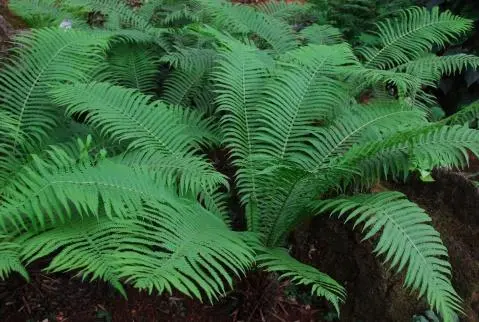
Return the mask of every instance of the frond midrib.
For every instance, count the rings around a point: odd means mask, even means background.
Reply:
[[[308,90],[313,82],[316,76],[320,71],[321,66],[322,67],[329,57],[325,57],[322,61],[320,65],[319,65],[311,76],[301,98],[296,106],[295,110],[294,117],[292,117],[290,123],[288,127],[288,131],[280,154],[280,159],[283,159],[290,139],[291,137],[291,133],[301,106],[303,101],[306,96],[308,92]]]
[[[84,181],[62,180],[55,180],[57,181],[52,181],[45,184],[33,194],[28,194],[29,198],[25,198],[25,200],[19,203],[11,204],[14,208],[23,208],[23,204],[24,205],[31,201],[31,199],[38,197],[42,192],[46,190],[52,186],[62,184],[82,185],[89,186],[96,185],[100,186],[113,188],[117,190],[121,190],[126,191],[133,192],[139,195],[148,195],[145,191],[119,185],[115,185],[111,183],[106,182],[94,181]]]
[[[403,34],[399,37],[398,37],[393,41],[387,44],[376,53],[368,62],[364,64],[366,66],[364,67],[369,67],[372,63],[374,61],[387,49],[391,47],[396,43],[401,40],[411,35],[411,34],[420,30],[434,25],[447,24],[450,22],[448,21],[435,21],[435,22],[424,25],[420,27],[414,29],[408,32]]]
[[[319,162],[319,164],[316,168],[311,171],[315,173],[318,172],[321,167],[326,159],[330,158],[331,155],[345,142],[355,134],[359,132],[365,128],[366,127],[385,118],[391,117],[393,115],[404,113],[409,113],[412,111],[404,110],[403,111],[399,111],[387,114],[388,115],[383,115],[367,122],[362,125],[353,131],[348,135],[345,137],[336,145],[329,151],[327,155],[322,158]]]
[[[26,97],[22,104],[21,111],[19,116],[14,136],[15,137],[12,148],[15,152],[18,141],[19,135],[25,109],[26,109],[27,103],[34,89],[39,81],[41,77],[54,59],[65,49],[71,45],[83,42],[83,41],[73,41],[62,46],[51,58],[49,58],[47,62],[40,71],[34,81],[30,88]]]
[[[143,123],[136,119],[134,112],[130,113],[129,112],[125,110],[120,108],[118,109],[113,106],[109,103],[110,109],[111,107],[114,111],[118,112],[131,121],[132,121],[139,126],[138,127],[142,129],[149,135],[152,140],[156,142],[169,153],[174,156],[178,156],[178,158],[182,158],[183,156],[182,154],[178,152],[171,149],[165,142],[160,139],[160,137],[153,132],[145,125]]]

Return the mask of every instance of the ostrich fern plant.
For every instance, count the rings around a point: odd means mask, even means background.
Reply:
[[[306,217],[328,214],[356,223],[366,238],[376,240],[376,253],[397,272],[405,272],[405,286],[416,291],[449,322],[461,309],[461,300],[451,284],[451,271],[447,251],[426,212],[397,192],[368,193],[369,188],[381,179],[401,180],[418,169],[466,166],[468,152],[479,155],[479,132],[451,121],[430,122],[425,107],[429,100],[417,100],[423,85],[429,85],[443,73],[477,65],[477,57],[457,55],[441,59],[430,56],[431,47],[454,40],[470,28],[470,21],[449,14],[415,8],[406,10],[400,18],[380,24],[381,47],[360,48],[361,58],[328,26],[311,26],[309,31],[297,33],[287,24],[287,10],[282,6],[255,9],[212,0],[183,1],[164,7],[165,1],[150,1],[137,11],[110,0],[93,0],[68,2],[54,9],[74,12],[80,21],[87,10],[99,10],[108,21],[104,29],[89,29],[83,23],[69,31],[47,26],[17,37],[13,57],[4,64],[0,80],[2,126],[0,168],[1,193],[0,220],[0,278],[6,278],[13,270],[29,278],[25,266],[42,257],[51,257],[48,272],[76,271],[84,278],[106,280],[125,295],[124,283],[153,292],[178,290],[193,297],[214,301],[232,287],[234,275],[241,276],[254,267],[311,287],[313,295],[326,297],[338,311],[346,296],[344,288],[330,276],[291,257],[285,247],[288,234]],[[204,152],[218,147],[225,148],[236,171],[233,184],[238,193],[247,221],[247,231],[233,231],[226,202],[231,182],[214,168]],[[396,84],[400,94],[397,98],[378,95],[365,106],[356,101],[359,88],[384,89],[387,84]],[[159,64],[167,64],[173,69],[157,87],[157,72]],[[16,8],[30,5],[24,0],[14,0]]]

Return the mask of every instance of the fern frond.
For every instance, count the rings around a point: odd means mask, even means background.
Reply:
[[[335,188],[339,185],[346,185],[351,183],[350,178],[354,178],[362,173],[355,162],[345,162],[343,156],[348,154],[352,147],[371,142],[380,142],[386,137],[399,131],[427,124],[425,113],[418,109],[393,103],[381,103],[377,102],[366,106],[356,106],[350,110],[339,114],[330,125],[317,128],[311,127],[310,133],[303,135],[302,141],[304,145],[290,159],[290,167],[285,166],[276,168],[270,173],[261,172],[258,206],[261,210],[261,228],[266,240],[266,245],[277,245],[283,241],[289,232],[308,212],[305,206],[312,199]],[[368,182],[366,177],[363,182]]]
[[[15,39],[17,47],[13,50],[17,54],[9,64],[2,67],[2,72],[0,76],[0,100],[3,109],[10,117],[3,122],[10,122],[10,133],[2,137],[2,155],[0,159],[0,178],[8,177],[8,157],[15,157],[26,150],[26,144],[40,146],[61,118],[58,107],[53,104],[48,92],[52,85],[63,82],[85,81],[89,79],[89,74],[101,65],[104,52],[108,47],[110,34],[101,32],[89,32],[72,30],[46,29],[33,30],[20,36]]]
[[[355,106],[352,110],[338,115],[335,121],[329,126],[318,129],[313,132],[315,136],[316,140],[311,140],[315,147],[310,152],[311,157],[309,162],[302,166],[313,172],[316,172],[331,161],[341,157],[345,154],[355,145],[371,142],[380,142],[385,138],[392,134],[419,126],[423,126],[427,124],[425,113],[418,109],[410,107],[406,105],[393,102],[374,102],[367,106]]]
[[[328,25],[322,25],[314,24],[307,27],[300,31],[299,35],[307,41],[305,42],[311,44],[324,45],[331,45],[338,44],[344,41],[343,36],[340,30],[332,26]]]
[[[339,307],[346,297],[345,289],[329,276],[313,267],[302,263],[298,261],[289,255],[286,249],[278,248],[272,248],[270,249],[262,249],[256,259],[260,268],[262,268],[269,272],[275,272],[279,273],[282,279],[288,278],[295,284],[311,287],[311,293],[315,296],[323,297],[331,303],[335,308],[339,315]]]
[[[253,237],[232,231],[219,219],[199,207],[177,209],[158,204],[149,204],[130,232],[138,237],[130,241],[135,247],[128,245],[120,245],[119,251],[115,255],[121,277],[132,283],[135,287],[150,291],[155,290],[159,292],[167,291],[171,293],[173,287],[188,295],[202,299],[201,290],[205,293],[210,301],[225,293],[225,285],[232,286],[232,274],[239,276],[244,275],[246,270],[250,268],[254,259],[252,250],[246,242]],[[157,252],[158,246],[163,251]]]
[[[237,176],[238,186],[243,204],[253,195],[256,188],[251,157],[254,151],[253,130],[258,127],[257,104],[262,94],[262,89],[268,72],[256,48],[232,42],[229,49],[225,49],[221,53],[217,68],[213,74],[217,95],[217,102],[220,111],[224,113],[221,123],[224,141],[231,154],[233,164],[241,167],[238,171]]]
[[[58,252],[46,269],[51,272],[59,272],[79,270],[82,276],[91,280],[99,278],[109,282],[124,294],[122,283],[132,283],[135,287],[149,291],[170,292],[175,288],[188,295],[201,299],[205,293],[210,302],[224,294],[226,285],[232,286],[232,274],[242,275],[250,267],[253,260],[252,251],[241,234],[229,230],[227,226],[215,216],[190,203],[172,205],[152,202],[143,209],[131,213],[123,218],[107,218],[78,220],[37,233],[33,233],[20,239],[22,243],[22,258],[28,262]]]
[[[380,37],[382,45],[378,47],[362,47],[358,49],[359,54],[364,58],[366,67],[370,68],[387,69],[392,68],[423,56],[427,51],[431,50],[434,45],[443,47],[449,42],[453,41],[471,29],[472,25],[472,21],[455,15],[448,11],[440,13],[439,8],[435,7],[431,10],[424,8],[414,7],[403,10],[398,18],[390,19],[378,23],[378,36]]]
[[[188,196],[192,194],[195,196],[204,193],[212,193],[220,187],[228,186],[225,176],[214,170],[210,164],[203,159],[198,157],[182,157],[180,158],[176,155],[170,155],[162,153],[134,151],[129,153],[114,161],[129,167],[150,173],[151,177],[159,184],[163,184],[174,190],[179,194]]]
[[[178,70],[174,71],[169,75],[164,84],[164,90],[162,94],[162,99],[169,104],[174,105],[183,105],[187,106],[190,105],[190,101],[196,90],[200,88],[205,78],[205,70],[196,69],[196,70],[189,72]]]
[[[108,66],[107,73],[109,73],[108,80],[115,84],[124,86],[129,88],[133,88],[145,93],[150,92],[157,88],[157,81],[156,77],[158,73],[159,60],[156,53],[151,49],[141,46],[133,46],[129,44],[124,44],[122,45],[113,47],[111,50],[111,55],[107,58]]]
[[[364,239],[369,239],[381,231],[381,236],[374,251],[378,255],[384,255],[385,259],[393,269],[399,272],[406,268],[405,286],[418,291],[420,296],[425,296],[429,304],[442,315],[444,321],[452,321],[456,312],[462,312],[461,305],[461,300],[451,284],[451,276],[450,265],[447,260],[448,255],[446,247],[442,243],[439,234],[430,224],[431,219],[424,211],[415,204],[407,200],[403,194],[396,192],[387,192],[371,195],[360,195],[352,197],[341,197],[337,199],[320,201],[317,204],[319,212],[329,211],[333,215],[341,217],[347,214],[345,221],[353,221],[355,225],[363,224],[362,231],[366,234]]]
[[[157,170],[163,169],[162,175],[168,177],[172,183],[179,179],[178,189],[184,193],[191,189],[196,192],[196,178],[205,178],[200,183],[211,181],[214,187],[218,181],[225,181],[223,176],[213,169],[211,164],[198,154],[201,134],[189,132],[191,114],[187,110],[183,113],[178,109],[172,109],[159,101],[153,101],[151,96],[141,94],[137,91],[116,86],[106,83],[93,83],[56,86],[58,87],[52,92],[56,102],[67,107],[67,114],[89,112],[85,121],[104,135],[118,141],[128,144],[127,151],[135,153],[134,164],[158,164]]]
[[[58,224],[41,231],[24,234],[18,241],[22,246],[20,254],[24,262],[28,264],[47,256],[55,255],[45,270],[50,273],[59,272],[79,271],[82,279],[92,281],[100,279],[109,283],[126,298],[126,292],[118,276],[118,268],[114,262],[114,254],[121,244],[127,242],[128,234],[131,228],[131,219],[120,220],[116,219],[111,220],[107,217],[95,218],[73,219],[63,224]]]
[[[151,28],[147,19],[135,13],[133,9],[124,2],[113,0],[65,0],[65,4],[74,8],[80,8],[84,10],[101,12],[107,16],[107,25],[111,30],[120,29],[125,25],[142,31],[146,31]]]
[[[445,56],[438,56],[430,54],[417,59],[410,61],[395,68],[394,70],[412,75],[421,79],[422,83],[425,85],[436,87],[441,77],[446,75],[449,76],[459,73],[469,68],[474,69],[479,68],[479,57],[472,55],[460,54]]]
[[[72,21],[72,25],[75,29],[88,27],[87,23],[60,5],[56,1],[50,0],[13,0],[8,2],[8,8],[17,16],[22,18],[27,23],[29,27],[35,28],[52,27],[58,27],[63,20],[66,19]]]
[[[402,177],[406,178],[410,171],[418,167],[424,169],[432,169],[436,167],[464,167],[468,161],[468,151],[479,156],[479,131],[460,126],[450,126],[428,125],[405,131],[401,131],[386,138],[379,142],[366,143],[353,147],[344,155],[343,164],[357,167],[362,173],[362,181],[367,182],[383,177],[391,177],[395,178]]]
[[[179,124],[186,126],[186,130],[192,137],[196,138],[196,141],[202,146],[204,145],[208,147],[220,144],[221,141],[220,130],[213,117],[208,117],[202,112],[195,109],[178,106],[173,106],[169,108],[177,117]]]
[[[206,9],[214,18],[214,25],[220,30],[225,30],[234,34],[247,35],[254,34],[258,36],[273,48],[276,53],[280,54],[297,47],[297,44],[291,27],[280,20],[262,13],[249,6],[244,6],[237,4],[232,4],[223,0],[200,0]]]
[[[194,151],[195,141],[184,129],[177,120],[178,113],[172,113],[165,104],[159,101],[154,102],[151,96],[142,94],[135,90],[104,83],[94,82],[89,84],[58,85],[52,92],[56,102],[67,107],[67,114],[89,112],[86,122],[102,131],[102,134],[112,137],[119,141],[126,141],[129,145],[129,149],[136,149],[140,150],[147,149],[174,155],[180,153],[185,155]]]
[[[308,13],[312,8],[311,4],[304,3],[304,4],[293,2],[287,2],[284,0],[280,0],[278,1],[270,1],[259,3],[256,7],[257,10],[265,14],[274,18],[282,20],[288,22],[292,19],[299,15]]]
[[[201,21],[201,6],[195,1],[177,1],[177,3],[173,2],[171,5],[162,6],[163,13],[161,17],[161,23],[167,25],[173,25],[178,22],[180,23],[197,22]]]
[[[165,55],[161,57],[160,61],[169,64],[175,68],[188,72],[191,72],[197,70],[207,70],[213,67],[217,55],[217,51],[212,49],[202,48],[176,48],[176,50]]]
[[[18,230],[37,231],[58,223],[63,223],[77,216],[85,217],[96,216],[103,211],[108,217],[118,216],[127,216],[129,210],[138,209],[144,199],[161,200],[169,200],[173,205],[178,198],[171,192],[156,183],[147,173],[108,161],[104,161],[95,167],[79,164],[74,159],[68,158],[61,159],[54,155],[60,161],[60,165],[53,165],[34,156],[34,162],[4,193],[5,197],[0,210],[0,225],[4,231],[8,232]]]
[[[216,50],[199,48],[178,48],[176,52],[171,53],[162,57],[162,61],[170,64],[177,69],[171,73],[165,82],[164,86],[163,99],[170,104],[175,105],[190,105],[190,100],[202,94],[205,90],[203,86],[207,78],[212,71],[217,54]]]
[[[258,132],[255,138],[258,143],[257,153],[268,155],[274,158],[292,160],[298,158],[307,151],[309,143],[306,139],[313,130],[315,121],[327,119],[331,115],[331,111],[342,105],[346,105],[348,94],[347,89],[335,78],[341,77],[344,69],[350,69],[359,68],[359,64],[348,45],[340,45],[331,46],[317,45],[310,45],[287,53],[283,58],[284,64],[280,64],[274,78],[264,88],[264,101],[258,115],[260,122]]]
[[[477,119],[479,119],[479,102],[475,102],[467,106],[463,107],[457,112],[450,116],[440,121],[440,123],[442,123],[450,125],[459,125],[468,124]]]
[[[29,276],[25,268],[21,262],[19,254],[20,250],[20,245],[7,239],[7,236],[0,235],[0,280],[6,280],[12,272],[17,272],[27,280],[29,280]]]

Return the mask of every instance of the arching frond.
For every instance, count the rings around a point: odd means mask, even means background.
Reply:
[[[180,158],[176,155],[171,155],[159,152],[145,152],[136,151],[128,153],[114,161],[132,168],[147,172],[160,184],[166,185],[181,195],[190,196],[190,195],[197,196],[203,193],[212,193],[221,187],[228,186],[226,179],[222,174],[212,169],[211,165],[201,158],[197,157],[184,157]]]
[[[253,141],[254,131],[258,127],[257,104],[262,94],[265,79],[268,71],[256,48],[231,42],[231,48],[225,50],[221,53],[217,68],[212,77],[216,83],[216,90],[218,94],[217,101],[220,111],[224,113],[222,124],[223,135],[226,146],[230,149],[233,163],[241,167],[236,174],[243,204],[249,199],[250,195],[254,194],[255,186],[252,161],[251,157],[254,151]]]
[[[220,130],[214,118],[206,116],[204,113],[195,109],[178,106],[173,106],[169,109],[175,114],[177,114],[178,122],[182,125],[186,126],[186,131],[193,137],[195,137],[197,142],[202,145],[206,145],[207,147],[220,144],[221,140]]]
[[[188,295],[202,299],[200,290],[204,292],[209,300],[217,299],[217,295],[224,295],[224,285],[232,286],[232,275],[242,276],[249,269],[254,259],[252,251],[248,244],[255,239],[252,235],[233,232],[220,220],[198,207],[182,210],[182,216],[169,216],[164,206],[153,204],[145,209],[144,220],[138,222],[139,226],[132,231],[141,237],[135,240],[136,248],[126,246],[121,248],[117,256],[120,269],[120,276],[125,278],[136,287],[141,289],[163,291],[170,291],[173,287]],[[158,245],[164,249],[164,255],[158,253],[153,249]]]
[[[128,44],[121,44],[123,45],[113,47],[107,61],[108,63],[108,67],[105,73],[108,73],[108,80],[115,84],[121,85],[129,88],[133,88],[145,93],[147,93],[157,88],[157,81],[156,77],[158,73],[159,60],[157,57],[159,53],[156,53],[150,48]]]
[[[64,82],[84,81],[90,78],[89,74],[101,65],[102,56],[108,45],[109,33],[51,29],[47,28],[34,30],[17,37],[15,41],[17,46],[13,51],[17,54],[9,64],[2,67],[2,72],[0,76],[0,100],[3,110],[10,116],[2,122],[9,122],[10,132],[6,135],[2,135],[2,156],[0,156],[0,178],[5,180],[9,172],[9,158],[19,156],[20,151],[24,152],[27,144],[34,146],[42,143],[61,118],[61,114],[57,106],[52,103],[49,90],[53,84]]]
[[[201,6],[195,1],[190,1],[170,1],[170,4],[161,6],[162,12],[160,19],[161,23],[167,25],[175,25],[175,23],[199,22],[201,19]]]
[[[167,63],[176,68],[187,72],[191,72],[197,70],[207,70],[211,68],[214,64],[214,62],[217,57],[217,51],[212,49],[202,48],[192,48],[187,47],[183,48],[176,48],[176,50],[165,55],[160,58],[161,62]]]
[[[479,132],[462,126],[449,126],[427,125],[411,130],[398,132],[380,141],[363,144],[353,147],[344,155],[343,164],[349,164],[358,168],[362,173],[361,180],[365,183],[383,177],[406,178],[410,171],[417,168],[430,169],[437,167],[464,167],[468,161],[468,150],[479,156]]]
[[[179,70],[174,71],[170,74],[165,82],[164,86],[164,90],[162,94],[162,99],[169,104],[174,105],[189,105],[191,99],[197,89],[201,87],[205,78],[205,74],[206,70],[197,69],[190,72]]]
[[[314,24],[307,27],[300,31],[300,35],[305,39],[307,43],[311,44],[324,45],[332,45],[340,43],[344,41],[343,36],[339,29],[329,25],[322,25]]]
[[[461,300],[451,284],[451,267],[447,260],[447,249],[443,244],[437,231],[429,224],[431,219],[424,211],[415,204],[407,200],[403,194],[396,192],[387,192],[371,195],[361,195],[321,201],[317,202],[319,212],[329,212],[340,217],[347,215],[346,221],[353,221],[355,225],[363,225],[362,231],[367,235],[363,239],[368,239],[380,232],[380,238],[374,251],[378,256],[383,255],[385,260],[395,271],[400,272],[406,269],[405,286],[418,291],[420,296],[425,296],[429,304],[442,315],[444,321],[453,321],[456,312],[462,312],[461,305]]]
[[[30,262],[57,252],[47,269],[51,272],[59,272],[79,270],[83,277],[92,280],[99,278],[109,282],[124,294],[122,283],[130,283],[140,289],[162,292],[176,289],[188,295],[201,299],[205,296],[211,301],[224,294],[226,286],[232,287],[232,274],[241,275],[250,267],[253,260],[253,253],[244,238],[252,238],[232,231],[220,220],[206,211],[190,203],[172,205],[153,202],[147,205],[145,209],[133,212],[123,218],[115,218],[101,217],[97,219],[76,220],[38,233],[33,233],[20,239],[22,246],[21,254],[24,261]]]
[[[28,274],[22,263],[21,263],[19,254],[20,250],[20,245],[7,239],[7,236],[0,235],[0,280],[5,280],[12,272],[16,272],[23,276],[27,281],[29,278]]]
[[[151,96],[142,94],[135,90],[112,85],[108,83],[95,82],[88,84],[58,85],[52,92],[56,102],[67,107],[67,114],[90,112],[86,120],[91,125],[100,129],[106,135],[115,138],[119,141],[125,141],[130,145],[129,149],[150,149],[171,154],[187,154],[194,151],[195,141],[193,137],[189,135],[179,123],[178,114],[171,112],[165,104],[159,101],[153,101]]]
[[[259,124],[258,134],[255,138],[258,146],[257,152],[279,159],[294,159],[306,151],[309,144],[307,138],[312,131],[316,122],[329,118],[333,110],[347,104],[348,98],[348,91],[337,78],[342,76],[344,69],[352,69],[360,67],[349,46],[345,45],[326,46],[322,45],[310,45],[287,53],[284,58],[285,63],[280,65],[272,80],[268,82],[264,89],[264,100],[258,114]]]
[[[450,125],[458,125],[469,124],[473,121],[479,119],[479,102],[475,102],[473,103],[461,108],[459,111],[448,117],[439,122],[444,123]]]
[[[22,245],[21,254],[23,261],[29,264],[41,258],[54,255],[52,260],[45,269],[48,273],[59,272],[78,271],[84,280],[92,281],[99,279],[109,283],[126,298],[126,292],[118,276],[118,269],[114,261],[114,254],[121,244],[126,243],[128,238],[133,238],[130,234],[132,218],[121,220],[117,218],[111,220],[107,217],[99,218],[75,218],[63,224],[59,224],[38,232],[31,232],[23,235],[18,241]]]
[[[435,45],[443,47],[446,43],[454,40],[471,29],[473,23],[469,20],[455,15],[448,11],[440,13],[438,6],[430,10],[424,8],[414,7],[403,10],[398,18],[390,19],[378,23],[378,34],[382,43],[380,47],[362,47],[357,50],[365,61],[365,66],[369,68],[387,69],[392,68],[423,56],[428,51]]]
[[[449,76],[459,73],[469,68],[474,69],[479,68],[479,57],[472,55],[460,54],[445,56],[437,56],[432,54],[428,54],[421,58],[410,61],[395,68],[395,70],[409,74],[419,78],[424,85],[432,86],[436,87],[441,77],[446,75]]]
[[[176,52],[171,53],[162,57],[162,61],[167,62],[177,69],[168,76],[164,86],[163,99],[170,104],[177,105],[175,104],[190,105],[191,99],[195,104],[194,100],[208,94],[211,90],[205,89],[205,84],[207,79],[212,71],[218,53],[214,49],[194,48],[178,48]],[[196,106],[201,108],[204,106]]]
[[[130,7],[124,2],[113,0],[65,0],[66,5],[76,8],[86,9],[90,11],[97,11],[107,15],[107,25],[111,30],[120,29],[125,26],[134,28],[142,31],[146,31],[151,28],[147,19],[139,15]]]
[[[210,182],[213,187],[220,181],[225,182],[224,177],[215,170],[210,163],[198,154],[201,135],[189,132],[191,114],[187,110],[183,113],[178,109],[172,109],[160,101],[153,101],[151,96],[144,95],[134,90],[111,85],[107,83],[93,83],[58,86],[54,91],[54,96],[57,103],[67,106],[67,114],[88,112],[86,122],[99,130],[102,134],[119,142],[123,142],[128,145],[127,150],[134,153],[132,164],[147,165],[157,164],[156,170],[164,169],[161,174],[169,178],[171,183],[179,181],[179,190],[185,193],[189,190],[198,191],[195,187],[199,184],[205,184]]]
[[[351,111],[340,114],[330,126],[317,129],[314,133],[316,140],[311,140],[315,148],[310,148],[310,156],[309,163],[304,164],[308,170],[315,172],[321,169],[333,160],[336,160],[346,153],[354,146],[363,143],[376,142],[380,142],[389,135],[419,126],[423,126],[427,124],[425,113],[419,110],[403,104],[403,105],[392,102],[376,102],[366,106],[356,106]]]
[[[278,248],[262,249],[259,255],[257,255],[256,259],[260,267],[270,272],[276,272],[280,274],[282,278],[288,278],[295,284],[311,287],[311,295],[323,297],[331,303],[339,315],[339,306],[344,300],[346,296],[345,289],[329,276],[313,267],[302,263],[298,261],[289,255],[286,249]]]
[[[88,165],[76,164],[76,160],[70,159],[64,159],[55,165],[36,158],[35,162],[12,183],[4,194],[5,199],[0,210],[0,225],[5,232],[17,230],[34,231],[56,224],[63,223],[77,216],[85,217],[98,215],[103,212],[109,217],[117,216],[122,217],[126,216],[129,210],[139,208],[143,199],[162,200],[168,199],[173,205],[177,198],[174,194],[156,183],[147,173],[108,161],[103,161],[100,165],[93,167]]]
[[[305,146],[288,162],[278,166],[278,160],[272,159],[273,164],[268,171],[262,171],[258,182],[262,185],[258,189],[259,200],[258,207],[261,211],[261,230],[265,238],[267,245],[278,245],[285,239],[287,235],[301,219],[308,215],[307,205],[309,201],[335,188],[344,181],[361,174],[354,162],[350,164],[343,162],[343,155],[348,153],[351,147],[372,141],[379,141],[398,130],[420,126],[426,123],[425,114],[417,109],[396,104],[375,103],[368,106],[359,106],[351,110],[338,115],[335,121],[331,125],[317,128],[312,128],[310,133],[304,136],[303,141],[310,144]]]

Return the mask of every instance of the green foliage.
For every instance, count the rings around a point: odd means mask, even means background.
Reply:
[[[457,113],[442,120],[443,123],[452,125],[457,124],[461,125],[465,124],[470,125],[477,125],[477,121],[479,118],[479,102],[475,102],[461,108]]]
[[[342,286],[326,274],[295,260],[285,249],[287,237],[300,221],[324,211],[344,217],[363,227],[367,239],[377,240],[376,252],[395,272],[405,272],[406,286],[419,292],[448,322],[453,320],[454,312],[462,312],[460,298],[453,289],[446,250],[424,211],[396,192],[354,195],[357,191],[367,192],[379,179],[404,179],[414,172],[427,173],[436,167],[461,167],[467,164],[470,151],[479,156],[479,131],[460,125],[477,116],[476,105],[465,108],[460,115],[430,122],[429,110],[436,104],[425,88],[436,86],[441,76],[479,67],[479,59],[471,55],[436,56],[432,49],[454,41],[471,29],[470,21],[445,12],[413,8],[395,14],[395,19],[378,23],[379,32],[357,49],[344,42],[339,30],[329,25],[313,24],[299,31],[292,25],[311,8],[279,2],[250,8],[218,0],[148,1],[135,10],[116,0],[72,0],[57,4],[46,3],[45,11],[24,0],[15,0],[15,8],[31,8],[23,12],[38,26],[52,26],[58,23],[48,9],[69,13],[74,20],[73,29],[40,28],[18,37],[12,58],[5,61],[0,79],[1,148],[0,173],[2,204],[0,208],[0,278],[5,278],[14,270],[27,277],[25,265],[44,257],[51,259],[47,272],[77,271],[86,279],[107,281],[124,294],[124,283],[153,292],[172,292],[173,288],[198,299],[217,300],[233,283],[233,276],[241,276],[254,266],[311,288],[313,296],[323,296],[339,311],[346,294]],[[228,208],[229,184],[234,185],[247,220],[247,233],[232,230]],[[102,26],[90,27],[86,18],[91,11],[99,11],[106,22]],[[226,150],[229,159],[212,162],[207,153],[217,148]],[[213,167],[229,161],[235,178],[228,178]],[[361,100],[368,93],[368,103]]]
[[[456,39],[462,34],[471,29],[471,21],[454,15],[449,12],[440,12],[437,7],[433,9],[429,12],[426,8],[417,8],[413,7],[402,12],[399,18],[378,23],[378,36],[381,40],[381,44],[380,48],[363,47],[358,49],[359,54],[364,57],[366,67],[370,67],[383,69],[390,68],[420,57],[428,50],[432,49],[432,45],[441,46]]]
[[[104,71],[99,76],[116,84],[124,86],[129,88],[133,88],[146,93],[156,89],[156,85],[159,61],[154,50],[148,47],[129,44],[124,44],[111,48],[111,53],[107,60],[108,65]]]

